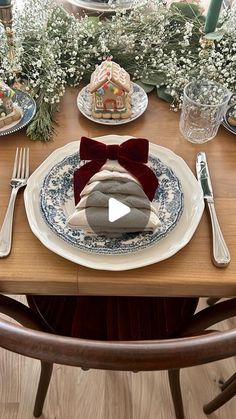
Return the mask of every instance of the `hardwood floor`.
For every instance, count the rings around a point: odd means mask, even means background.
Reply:
[[[175,419],[168,385],[166,372],[147,372],[143,373],[111,372],[92,370],[85,372],[77,368],[55,365],[53,375],[45,405],[43,419]],[[0,349],[0,419],[32,419],[33,408],[40,365],[38,361],[26,358]],[[182,387],[186,419],[203,419],[207,417],[202,410],[202,406],[219,392],[219,380],[226,380],[236,369],[235,358],[224,361],[182,370]],[[234,419],[236,415],[236,397],[208,418],[213,419]],[[232,327],[232,320],[223,324],[221,328]],[[201,305],[206,304],[202,300]],[[20,297],[21,301],[25,297]]]

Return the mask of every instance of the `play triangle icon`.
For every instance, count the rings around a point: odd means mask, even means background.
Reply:
[[[131,212],[131,208],[119,201],[114,198],[109,198],[108,209],[108,216],[109,222],[114,222],[119,219]]]

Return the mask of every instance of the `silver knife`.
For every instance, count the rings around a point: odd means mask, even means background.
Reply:
[[[205,152],[198,152],[196,162],[196,167],[197,177],[203,191],[204,198],[207,203],[211,220],[212,227],[213,243],[213,260],[214,264],[218,267],[226,267],[230,262],[230,254],[224,239],[217,217],[215,209],[213,191],[210,176]]]

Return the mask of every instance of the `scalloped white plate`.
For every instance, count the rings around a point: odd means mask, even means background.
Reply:
[[[79,141],[74,141],[54,151],[35,171],[30,177],[24,193],[26,211],[30,227],[36,236],[48,249],[65,258],[78,264],[95,269],[103,270],[120,271],[127,270],[149,265],[167,259],[176,253],[188,243],[192,237],[200,221],[204,208],[204,203],[202,191],[194,175],[182,158],[181,158],[168,149],[150,143],[150,153],[157,157],[173,170],[181,183],[184,196],[184,208],[183,213],[176,227],[165,237],[154,245],[143,250],[132,253],[120,255],[112,255],[94,254],[82,251],[59,238],[48,226],[42,216],[39,201],[41,188],[46,175],[53,166],[67,156],[76,152],[79,148]],[[120,143],[132,137],[128,136],[109,135],[96,138],[107,143]]]

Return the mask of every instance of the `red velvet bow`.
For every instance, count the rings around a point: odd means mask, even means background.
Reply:
[[[75,205],[80,201],[80,194],[92,176],[99,171],[106,162],[107,159],[116,160],[131,174],[139,181],[150,201],[153,200],[158,184],[158,179],[152,170],[145,164],[148,160],[148,154],[149,144],[148,140],[140,138],[130,139],[119,145],[117,144],[108,145],[86,137],[82,137],[80,144],[80,160],[92,160],[85,164],[75,171],[74,176],[74,187]]]

